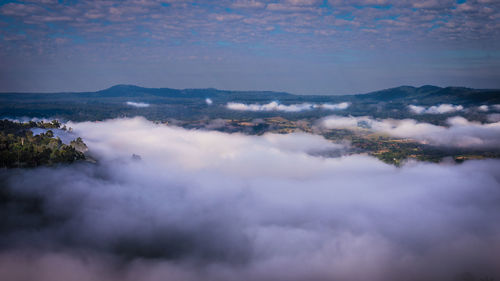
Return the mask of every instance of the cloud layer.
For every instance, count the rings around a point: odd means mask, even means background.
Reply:
[[[251,89],[284,90],[296,93],[353,93],[364,92],[406,84],[419,85],[432,83],[440,86],[461,85],[481,88],[499,87],[500,5],[497,1],[470,0],[463,3],[448,0],[442,1],[361,1],[290,1],[286,0],[268,1],[192,1],[158,0],[96,1],[82,0],[78,1],[4,1],[0,3],[0,91],[76,91],[99,90],[118,83],[139,84],[144,86],[181,88],[208,87],[246,90]]]
[[[418,122],[412,119],[397,120],[391,119],[376,120],[369,117],[352,117],[330,116],[323,119],[319,122],[320,126],[329,129],[367,129],[376,132],[385,133],[396,137],[409,138],[436,145],[456,147],[477,148],[498,148],[500,145],[500,122],[484,123],[472,122],[462,117],[457,116],[447,119],[448,127],[440,126],[427,123]]]
[[[126,104],[133,107],[142,108],[149,107],[150,105],[151,104],[140,102],[135,102],[130,101],[126,102]]]
[[[454,112],[461,111],[465,108],[464,107],[460,105],[445,104],[441,104],[437,106],[432,106],[427,108],[422,106],[410,105],[408,106],[411,112],[415,113],[416,114],[439,114],[450,113]],[[483,110],[485,106],[483,106],[481,110]],[[486,105],[486,109],[487,111],[487,107]]]
[[[318,136],[303,134],[251,136],[191,130],[158,125],[140,118],[94,123],[70,123],[76,133],[81,134],[99,163],[27,170],[0,171],[2,187],[7,189],[14,203],[43,202],[39,207],[42,218],[22,208],[1,208],[7,219],[2,221],[4,232],[0,239],[0,278],[12,280],[163,280],[167,278],[181,280],[401,280],[410,277],[420,280],[455,280],[465,274],[482,277],[498,278],[500,274],[497,264],[500,250],[500,161],[469,161],[461,165],[410,164],[398,169],[366,156],[326,158],[317,155],[344,148]]]
[[[313,104],[309,103],[295,104],[287,105],[281,104],[278,102],[274,101],[267,104],[248,104],[232,102],[227,103],[226,107],[231,110],[250,111],[274,111],[293,112],[297,112],[311,110],[315,109],[338,110],[342,110],[346,109],[351,105],[347,102],[345,102],[334,104],[324,103],[326,104]]]

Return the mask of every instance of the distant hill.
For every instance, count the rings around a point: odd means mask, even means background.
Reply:
[[[168,118],[181,119],[220,118],[255,118],[285,116],[290,119],[315,118],[333,114],[362,116],[367,115],[382,118],[414,118],[429,121],[442,120],[447,116],[416,116],[407,110],[409,104],[428,106],[447,103],[470,107],[482,105],[500,104],[500,90],[485,90],[455,87],[444,88],[428,85],[420,87],[404,86],[363,94],[349,95],[296,95],[283,92],[263,91],[234,91],[211,89],[192,89],[146,88],[133,85],[117,85],[106,89],[94,92],[38,93],[0,93],[0,117],[39,117],[69,119],[78,121],[85,120],[100,120],[108,118],[125,117],[141,115],[154,120],[163,120]],[[284,104],[311,103],[329,103],[350,102],[351,106],[346,110],[315,110],[296,112],[248,112],[226,109],[227,102],[256,103],[262,104],[277,101]],[[484,113],[480,116],[471,112],[461,112],[479,120],[485,120]],[[148,107],[135,107],[127,102],[148,104]],[[214,102],[209,105],[205,101],[208,97]]]
[[[264,96],[272,98],[278,98],[292,95],[288,93],[268,91],[236,91],[218,90],[213,88],[199,89],[183,89],[161,88],[145,88],[133,85],[116,85],[109,88],[95,92],[89,93],[78,93],[82,96],[87,97],[157,97],[180,98],[202,98],[213,97],[236,98],[251,98],[257,96]]]
[[[500,103],[500,89],[475,89],[460,87],[448,87],[444,88],[430,85],[426,85],[421,87],[405,86],[396,87],[363,94],[347,95],[296,95],[284,92],[264,91],[236,91],[220,90],[211,88],[203,89],[183,89],[161,88],[146,88],[133,85],[116,85],[106,89],[94,92],[49,93],[0,93],[0,100],[7,98],[18,99],[28,98],[29,99],[70,99],[123,98],[144,98],[148,99],[167,98],[220,98],[224,100],[232,100],[236,101],[249,100],[274,99],[314,101],[349,100],[356,100],[376,102],[415,102],[424,104],[447,103]]]
[[[378,91],[365,94],[360,94],[356,95],[357,99],[368,101],[400,102],[413,103],[417,103],[423,105],[434,105],[440,103],[446,103],[469,104],[473,103],[496,104],[500,103],[500,90],[495,89],[487,90],[474,89],[461,87],[449,87],[443,88],[435,86],[427,85],[422,87],[402,86]]]

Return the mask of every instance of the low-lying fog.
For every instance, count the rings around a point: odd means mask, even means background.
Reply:
[[[491,118],[492,123],[486,123],[472,122],[460,116],[451,117],[447,119],[448,126],[439,126],[423,122],[419,122],[413,119],[374,119],[370,117],[355,117],[351,116],[347,117],[331,115],[322,119],[317,123],[320,128],[333,129],[357,129],[361,128],[368,129],[374,132],[379,132],[402,138],[410,138],[423,141],[433,145],[444,146],[470,148],[475,148],[498,149],[500,146],[500,121]]]
[[[274,111],[293,112],[297,112],[317,109],[332,110],[342,110],[347,109],[350,105],[350,103],[346,102],[337,103],[333,104],[329,103],[318,104],[308,103],[292,104],[288,105],[282,104],[276,101],[265,104],[247,104],[235,102],[230,102],[226,104],[226,108],[233,110],[246,111],[255,111],[253,112],[262,111]]]
[[[468,161],[460,165],[420,163],[410,163],[398,169],[367,156],[319,157],[317,152],[345,149],[342,145],[333,144],[319,136],[304,134],[249,136],[208,131],[198,131],[157,125],[140,117],[95,123],[69,123],[76,133],[83,138],[99,164],[83,163],[59,167],[0,171],[0,182],[11,193],[1,209],[3,234],[0,238],[0,280],[294,280],[477,280],[472,278],[500,278],[500,160]]]

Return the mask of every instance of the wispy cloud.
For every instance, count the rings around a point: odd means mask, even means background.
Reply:
[[[482,105],[478,107],[478,110],[481,111],[485,112],[489,111],[489,106],[485,105]]]
[[[368,117],[355,117],[329,116],[320,121],[320,126],[330,129],[356,129],[369,130],[388,134],[397,137],[410,138],[435,145],[458,147],[471,147],[496,148],[500,146],[500,122],[486,123],[472,122],[462,117],[457,116],[447,119],[448,126],[440,126],[421,122],[411,119],[398,120],[390,119],[385,119],[379,120]]]
[[[410,111],[416,114],[440,114],[456,112],[461,111],[465,108],[461,105],[443,104],[441,104],[437,106],[424,107],[424,106],[409,105],[408,107]]]
[[[323,104],[314,104],[308,103],[296,104],[284,105],[274,101],[267,104],[248,104],[231,102],[227,103],[226,107],[231,110],[252,111],[274,111],[293,112],[297,112],[311,110],[315,109],[336,110],[342,110],[347,109],[350,105],[349,103],[345,102],[334,104],[325,103]]]
[[[142,108],[149,107],[150,105],[151,104],[140,102],[135,102],[130,101],[126,102],[127,105],[135,107]]]
[[[497,85],[499,56],[496,48],[500,32],[498,12],[500,5],[497,1],[488,2],[471,0],[461,4],[454,1],[262,1],[252,0],[230,1],[150,1],[25,1],[0,4],[0,26],[9,28],[0,28],[0,47],[1,71],[16,75],[7,65],[15,64],[22,69],[34,69],[36,62],[48,59],[59,67],[70,64],[66,69],[88,66],[84,74],[101,83],[95,89],[123,80],[136,81],[153,86],[167,86],[182,77],[188,81],[195,77],[203,82],[202,86],[214,86],[222,88],[235,88],[245,82],[241,89],[258,86],[262,89],[274,89],[287,87],[295,92],[304,89],[309,93],[333,91],[348,88],[352,94],[364,85],[363,90],[373,90],[380,87],[405,83],[408,77],[414,77],[413,83],[464,84],[485,85],[477,81],[486,79],[488,88]],[[16,82],[12,87],[57,84],[74,85],[82,76],[56,68],[53,78],[61,75],[71,76],[73,80],[52,78],[50,83],[33,82],[28,84],[22,77],[14,79],[6,78],[0,83],[4,88]],[[170,66],[168,71],[185,75],[162,75],[157,64]],[[215,75],[216,79],[197,75],[196,70]],[[413,68],[402,67],[403,61],[417,67]],[[242,66],[242,73],[234,72],[235,66]],[[175,87],[194,87],[190,82]],[[184,65],[188,57],[194,65]],[[374,69],[382,68],[387,77]],[[231,75],[237,75],[239,79],[226,78]],[[216,65],[219,71],[208,71]],[[146,71],[155,75],[139,75]],[[250,81],[247,77],[254,77],[259,81]],[[285,71],[279,70],[277,66],[283,66]],[[108,73],[104,78],[100,70]],[[471,73],[470,68],[478,69]]]

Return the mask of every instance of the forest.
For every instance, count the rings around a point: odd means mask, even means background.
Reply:
[[[83,152],[86,148],[86,146],[82,139],[79,137],[67,144],[63,143],[60,138],[55,136],[53,131],[54,129],[67,130],[65,126],[61,127],[61,124],[56,120],[49,122],[37,122],[31,121],[22,123],[8,120],[0,120],[0,168],[9,168],[36,167],[42,165],[53,165],[59,163],[70,163],[81,160],[85,160],[85,156]],[[48,129],[43,133],[34,135],[31,128],[37,128]]]

